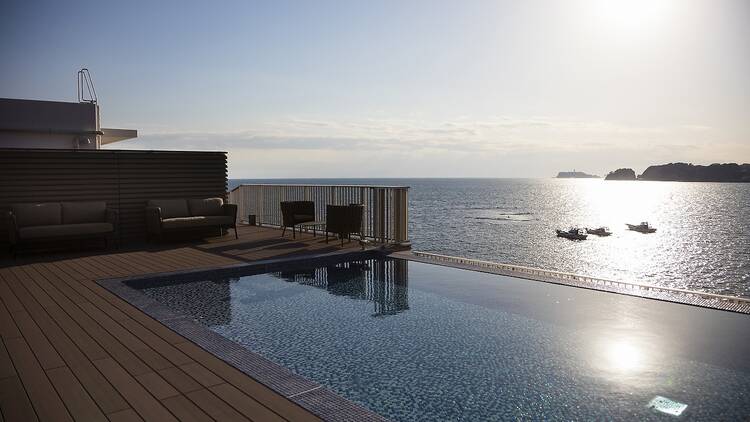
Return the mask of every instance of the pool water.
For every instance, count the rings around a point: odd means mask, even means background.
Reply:
[[[221,278],[138,286],[148,296],[176,311],[191,316],[211,330],[367,408],[393,420],[505,420],[509,419],[632,420],[746,420],[750,415],[750,318],[746,315],[397,259],[379,258],[227,279]]]

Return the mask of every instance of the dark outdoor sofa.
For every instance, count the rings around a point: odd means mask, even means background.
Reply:
[[[64,240],[99,238],[103,239],[106,247],[115,243],[118,220],[118,214],[116,210],[108,207],[105,201],[88,201],[86,202],[66,202],[24,203],[12,204],[8,215],[9,225],[9,239],[11,254],[15,255],[19,246],[28,244]]]
[[[236,223],[237,215],[237,205],[224,203],[223,198],[208,198],[204,199],[155,199],[149,200],[146,209],[146,219],[149,238],[155,237],[162,241],[165,233],[201,228],[212,227],[219,229],[219,235],[223,235],[225,229],[230,228],[234,229],[236,240],[238,236]]]

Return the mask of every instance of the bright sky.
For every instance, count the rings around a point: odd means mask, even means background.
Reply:
[[[235,2],[189,1],[45,2],[4,0],[0,6],[0,97],[76,101],[75,73],[82,66],[91,70],[102,108],[103,126],[138,129],[140,138],[115,145],[119,148],[227,150],[230,157],[230,178],[299,177],[546,177],[571,169],[601,174],[619,167],[632,167],[641,173],[648,165],[675,161],[700,162],[750,162],[750,0],[685,0],[363,1]]]

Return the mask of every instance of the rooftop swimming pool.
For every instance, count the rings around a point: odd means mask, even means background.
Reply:
[[[392,258],[367,258],[323,265],[294,266],[279,272],[230,276],[167,277],[161,281],[135,280],[126,284],[177,314],[188,316],[214,332],[367,409],[392,420],[505,420],[509,419],[626,420],[747,420],[750,412],[750,316],[741,314]]]

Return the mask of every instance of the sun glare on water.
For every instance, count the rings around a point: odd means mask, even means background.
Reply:
[[[626,371],[630,371],[638,369],[642,362],[642,354],[639,348],[625,341],[618,341],[608,345],[605,357],[610,367],[615,370]]]

